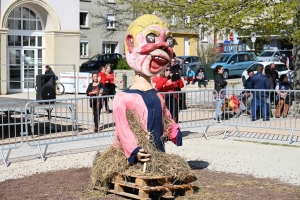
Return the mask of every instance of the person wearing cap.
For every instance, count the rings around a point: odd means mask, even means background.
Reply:
[[[45,74],[54,75],[55,77],[55,74],[51,67],[48,65],[46,65],[45,68]]]
[[[194,83],[195,79],[195,72],[188,67],[186,73],[186,78],[187,84],[186,82],[187,85],[190,84],[191,81],[193,85],[195,82]]]

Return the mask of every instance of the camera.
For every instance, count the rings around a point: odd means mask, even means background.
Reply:
[[[177,74],[173,74],[171,78],[172,81],[174,82],[178,81],[181,77],[180,74],[176,73]]]

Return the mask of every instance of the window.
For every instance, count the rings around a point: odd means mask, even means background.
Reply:
[[[203,41],[207,41],[207,38],[205,34],[205,29],[206,28],[202,27],[200,29],[200,40]]]
[[[7,28],[17,30],[42,30],[42,24],[40,19],[36,14],[35,12],[25,7],[17,7],[13,9],[9,15],[7,22]]]
[[[276,56],[280,56],[280,54],[281,53],[277,52],[273,55]]]
[[[190,23],[190,16],[186,16],[184,19],[184,23],[185,25],[189,25]]]
[[[80,11],[80,27],[83,28],[88,27],[88,11]]]
[[[239,54],[238,57],[238,61],[240,62],[244,62],[248,61],[248,55],[246,54]]]
[[[237,55],[233,55],[230,59],[228,63],[234,62],[235,64],[237,61],[237,57],[238,59]]]
[[[248,54],[248,61],[256,61],[256,58],[254,54]]]
[[[257,64],[253,64],[248,70],[251,70],[256,71],[258,65]]]
[[[115,18],[114,14],[110,13],[111,14],[107,14],[107,29],[114,29],[115,27]]]
[[[192,57],[192,62],[199,62],[200,61],[199,57]]]
[[[281,71],[285,71],[288,70],[287,66],[283,64],[276,64],[275,66],[275,70],[281,72]]]
[[[21,36],[13,35],[8,35],[8,46],[22,46],[21,43]]]
[[[170,25],[175,26],[176,24],[176,19],[174,14],[173,13],[170,19]]]
[[[12,35],[8,35],[8,46],[16,46],[39,47],[43,47],[43,40],[41,36],[28,36]]]
[[[119,43],[115,42],[113,43],[103,43],[102,46],[102,54],[117,53],[119,53],[115,50],[117,50],[117,44]]]
[[[80,58],[88,58],[88,41],[80,41]]]
[[[191,63],[192,61],[192,57],[187,57],[185,61],[185,63]]]

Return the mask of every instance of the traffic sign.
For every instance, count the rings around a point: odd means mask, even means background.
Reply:
[[[229,38],[230,41],[233,41],[234,40],[234,36],[233,33],[230,33]]]

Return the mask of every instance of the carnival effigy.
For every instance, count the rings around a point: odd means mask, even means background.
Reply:
[[[160,73],[166,68],[173,56],[173,51],[168,42],[172,38],[167,24],[155,15],[143,15],[132,22],[127,31],[125,41],[125,45],[126,59],[129,65],[135,72],[134,82],[129,88],[117,94],[113,101],[113,112],[115,123],[115,132],[114,143],[108,151],[101,153],[99,151],[94,160],[92,168],[92,179],[94,187],[102,189],[126,196],[124,191],[126,187],[131,187],[123,183],[125,179],[133,184],[130,186],[139,191],[136,198],[147,198],[152,191],[158,192],[158,187],[165,187],[159,189],[164,192],[164,196],[173,196],[169,193],[179,188],[183,189],[186,191],[193,192],[193,188],[190,183],[194,180],[195,174],[190,168],[185,159],[177,155],[165,153],[165,141],[171,141],[178,146],[182,146],[182,134],[178,125],[173,121],[162,97],[151,85],[151,77]],[[157,183],[153,185],[149,180],[156,180]],[[179,186],[175,184],[180,182]]]

